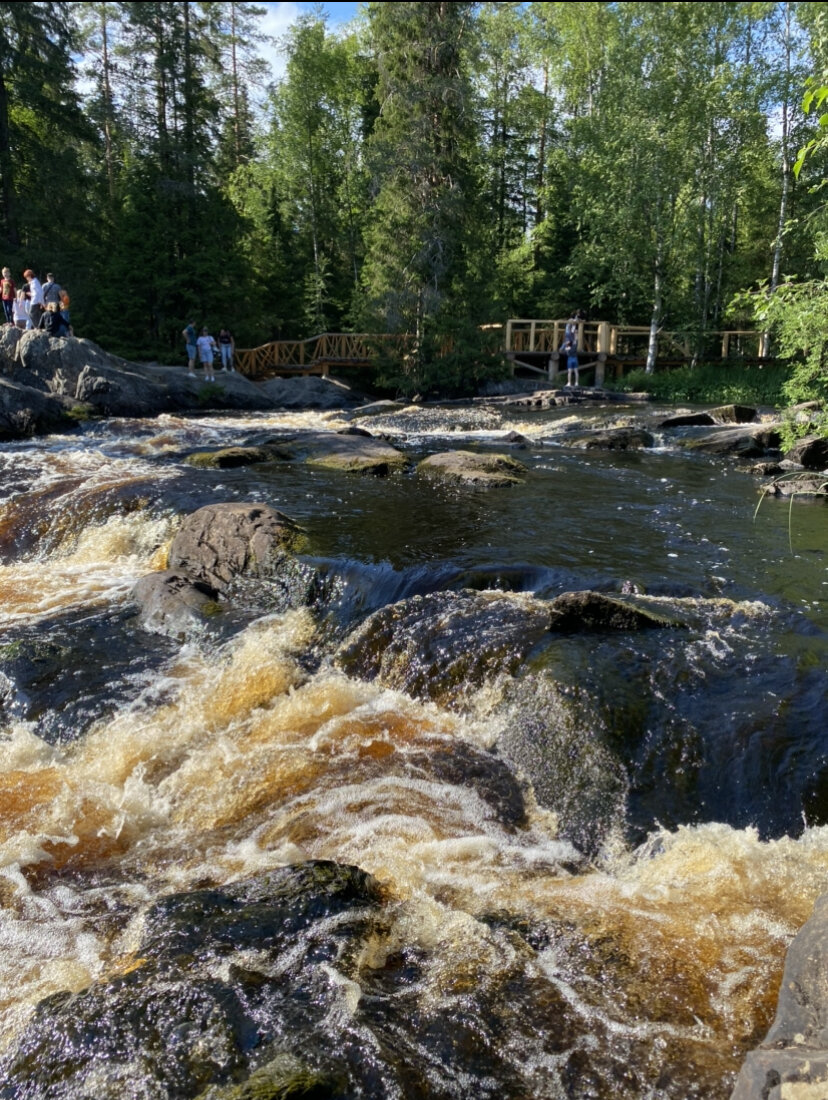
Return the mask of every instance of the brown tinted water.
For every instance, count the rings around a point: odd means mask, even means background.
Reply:
[[[39,1002],[55,993],[101,989],[148,966],[140,948],[146,915],[155,901],[177,892],[223,886],[311,858],[356,865],[375,877],[383,892],[383,921],[353,956],[324,963],[337,1005],[298,1053],[362,1043],[363,1066],[330,1096],[727,1097],[743,1053],[762,1036],[772,1016],[785,948],[825,888],[828,865],[828,745],[825,732],[828,514],[822,506],[763,504],[754,520],[758,481],[728,461],[686,455],[666,438],[648,453],[579,453],[564,446],[572,412],[533,414],[455,407],[405,412],[370,421],[414,458],[452,446],[490,447],[509,429],[529,436],[523,486],[477,494],[422,483],[410,472],[376,480],[284,463],[230,470],[194,470],[182,461],[188,452],[273,432],[342,427],[338,416],[318,413],[114,422],[0,451],[0,640],[4,696],[0,759],[0,1043],[6,1056],[0,1096],[85,1096],[134,1095],[206,1095],[204,1082],[161,1084],[132,1057],[128,1071],[102,1056],[91,1077],[30,1065],[25,1087],[12,1059]],[[330,659],[337,644],[371,612],[408,596],[468,589],[548,599],[571,590],[635,591],[678,624],[665,632],[553,637],[514,672],[458,686],[456,700],[438,703],[345,675]],[[320,579],[316,605],[250,604],[233,629],[180,643],[140,630],[129,595],[135,579],[159,566],[182,513],[223,500],[267,501],[306,527],[303,569]],[[605,420],[634,415],[614,408],[588,414]],[[268,968],[247,948],[245,967]]]

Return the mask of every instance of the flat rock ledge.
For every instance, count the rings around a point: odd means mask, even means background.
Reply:
[[[816,902],[813,915],[793,940],[788,951],[774,1022],[767,1036],[757,1049],[748,1054],[738,1077],[730,1100],[824,1100],[828,1095],[828,894]]]
[[[467,451],[451,451],[433,455],[419,463],[417,467],[417,474],[422,477],[449,482],[475,488],[489,488],[508,487],[520,483],[523,475],[527,472],[526,466],[510,456],[501,454],[483,454]]]

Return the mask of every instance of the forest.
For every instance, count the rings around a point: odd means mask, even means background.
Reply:
[[[240,348],[328,331],[409,333],[417,338],[418,357],[388,370],[410,373],[409,390],[438,375],[449,389],[486,366],[480,327],[515,317],[564,317],[578,307],[599,318],[683,332],[703,359],[721,327],[773,325],[780,354],[802,355],[821,372],[828,313],[823,276],[828,241],[821,183],[826,160],[822,78],[828,54],[827,4],[696,1],[691,3],[366,3],[345,30],[331,31],[321,10],[299,18],[283,41],[285,75],[275,81],[261,57],[263,10],[245,2],[0,3],[0,260],[15,272],[52,270],[70,293],[74,331],[128,357],[181,362],[181,330],[187,321],[230,327]]]

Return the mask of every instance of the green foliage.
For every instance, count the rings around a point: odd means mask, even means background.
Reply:
[[[376,359],[377,373],[376,386],[402,397],[443,395],[451,398],[474,395],[483,381],[507,377],[509,371],[499,346],[499,337],[493,340],[492,334],[468,324],[455,322],[438,325],[417,344],[412,344],[407,351],[394,353],[380,347]]]
[[[739,364],[708,364],[693,368],[687,367],[648,373],[643,369],[636,369],[625,375],[619,386],[625,392],[648,391],[656,400],[674,403],[724,404],[759,404],[777,406],[784,402],[784,389],[790,375],[789,368],[780,366],[746,366]]]

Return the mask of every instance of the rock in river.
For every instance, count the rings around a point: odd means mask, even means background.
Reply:
[[[453,482],[477,488],[505,487],[518,484],[522,475],[526,473],[526,467],[511,456],[496,454],[482,454],[466,451],[450,451],[431,456],[418,464],[417,469],[418,476]]]
[[[432,699],[448,703],[462,698],[464,692],[478,687],[500,671],[514,672],[534,645],[547,633],[550,617],[548,606],[530,597],[491,592],[440,592],[414,597],[378,610],[347,638],[335,657],[338,665],[349,674],[373,680],[423,699]]]
[[[286,556],[296,548],[301,537],[301,529],[288,517],[264,504],[225,503],[207,506],[186,517],[171,546],[168,564],[170,569],[182,569],[191,577],[221,592],[235,576],[244,573],[267,576],[275,572]]]

